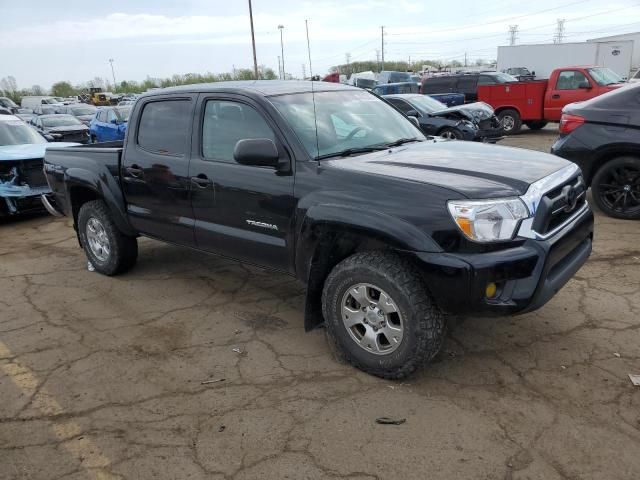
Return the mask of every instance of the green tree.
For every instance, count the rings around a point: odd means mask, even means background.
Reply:
[[[8,76],[0,79],[0,89],[3,95],[9,97],[15,102],[19,100],[18,96],[18,92],[17,83],[13,76]]]
[[[70,82],[66,81],[60,81],[53,84],[51,88],[51,92],[53,96],[66,97],[72,96],[77,94],[76,89],[72,86]]]

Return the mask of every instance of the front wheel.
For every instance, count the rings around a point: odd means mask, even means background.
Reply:
[[[591,183],[593,199],[600,209],[610,217],[625,219],[640,219],[640,158],[634,157],[618,157],[606,163],[596,172]]]
[[[439,136],[443,137],[444,138],[456,140],[461,140],[463,137],[462,133],[458,130],[453,128],[446,128],[442,130],[441,130],[439,134]]]
[[[501,123],[503,128],[503,132],[507,135],[517,134],[521,129],[522,125],[522,121],[520,115],[516,110],[512,109],[506,109],[499,112],[497,116]]]
[[[83,204],[79,210],[77,223],[81,242],[88,260],[94,267],[96,271],[109,276],[124,272],[132,267],[136,262],[138,250],[136,238],[124,235],[116,226],[106,205],[102,200],[95,200]]]
[[[422,364],[435,356],[441,348],[444,338],[445,326],[444,317],[429,295],[419,274],[410,262],[392,252],[366,252],[353,255],[337,265],[326,279],[322,301],[328,337],[348,362],[366,372],[383,378],[398,379],[406,377]]]

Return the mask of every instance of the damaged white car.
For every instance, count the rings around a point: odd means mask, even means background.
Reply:
[[[45,150],[48,144],[45,138],[19,118],[12,115],[0,115],[0,217],[44,209],[39,196],[50,191],[43,170],[43,161]],[[55,147],[78,145],[77,143],[70,143],[56,142]]]

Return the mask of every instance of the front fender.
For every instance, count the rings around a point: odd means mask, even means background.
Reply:
[[[376,240],[399,250],[403,250],[427,252],[438,252],[442,251],[441,247],[427,234],[415,226],[399,218],[380,212],[367,210],[350,206],[334,204],[322,204],[309,207],[298,230],[295,263],[298,279],[307,280],[310,267],[318,242],[322,240],[322,233],[328,229],[340,232],[350,232]]]

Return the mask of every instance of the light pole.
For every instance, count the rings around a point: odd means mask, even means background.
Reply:
[[[281,42],[281,49],[282,75],[282,79],[286,81],[286,77],[284,63],[283,42],[283,32],[284,26],[279,24],[278,29],[280,30]]]
[[[254,69],[255,79],[258,80],[259,78],[256,51],[253,20],[251,0],[248,0],[249,6],[250,19],[251,31],[252,43],[253,51]]]
[[[117,89],[115,76],[113,64],[114,60],[113,58],[110,58],[109,61],[111,67],[113,80],[114,86],[114,93],[115,93]]]

